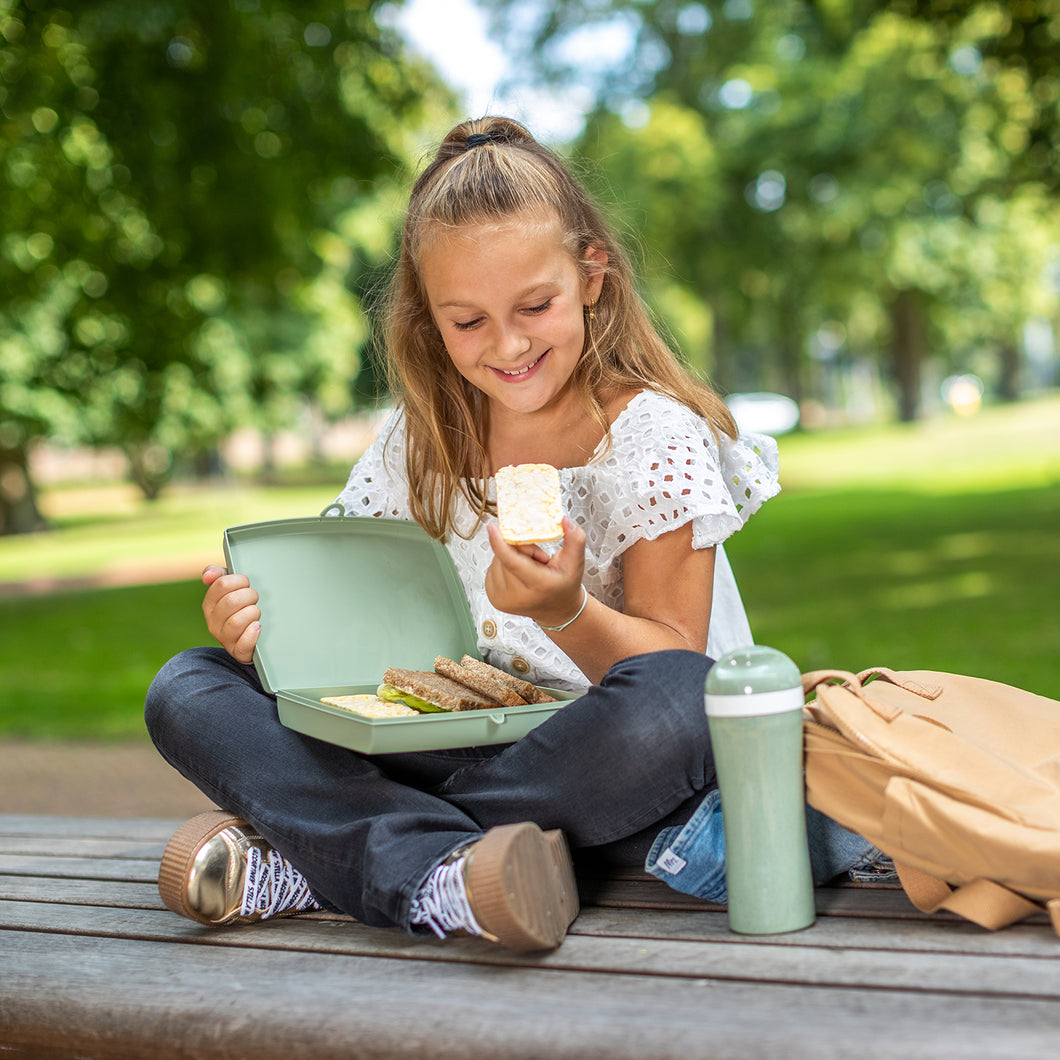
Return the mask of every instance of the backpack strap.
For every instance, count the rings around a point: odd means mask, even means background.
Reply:
[[[923,912],[931,913],[945,909],[990,930],[997,930],[1042,911],[1042,906],[993,881],[980,879],[955,889],[944,881],[907,865],[894,862],[904,891],[916,908]],[[1060,899],[1054,899],[1048,903],[1048,909],[1055,932],[1060,936]]]
[[[863,685],[871,678],[880,677],[895,685],[926,699],[933,700],[937,699],[943,692],[943,686],[939,684],[928,685],[912,679],[908,675],[899,673],[888,667],[873,667],[863,671],[856,676]]]
[[[852,691],[861,692],[861,683],[857,675],[851,672],[837,669],[823,669],[804,673],[802,677],[802,683],[804,694],[814,691],[819,685],[838,680],[841,683],[850,687]]]
[[[827,704],[835,700],[843,703],[846,696],[854,696],[875,713],[889,722],[902,716],[902,711],[898,706],[889,705],[867,695],[861,681],[861,676],[847,671],[829,669],[809,672],[801,676],[805,695],[815,691],[817,698],[817,704]],[[840,727],[837,723],[837,717],[844,713],[833,708],[824,712],[831,715],[831,722],[834,727]],[[875,674],[881,671],[870,670],[864,673]],[[812,702],[808,707],[811,711],[816,707]]]

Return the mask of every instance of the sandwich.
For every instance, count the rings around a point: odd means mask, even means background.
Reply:
[[[435,658],[433,671],[410,670],[393,667],[387,669],[377,693],[379,699],[389,704],[400,703],[420,713],[452,712],[541,703],[557,702],[554,698],[534,686],[466,654],[459,663],[440,655]]]
[[[490,708],[501,705],[497,699],[480,694],[472,689],[434,671],[420,671],[391,667],[386,669],[383,682],[379,687],[377,695],[385,701],[403,703],[422,713],[452,712]]]
[[[551,542],[563,537],[561,520],[563,516],[559,471],[550,464],[519,464],[500,468],[495,474],[497,511],[501,535],[508,544],[519,545]]]
[[[509,705],[536,704],[555,702],[555,699],[531,683],[522,680],[500,669],[465,654],[460,661],[460,672],[450,671],[455,679],[487,694],[496,694],[494,690],[502,689],[520,699],[520,703],[513,703]],[[434,667],[438,670],[438,658]]]
[[[522,706],[527,704],[527,700],[509,684],[496,676],[502,672],[483,664],[486,669],[481,671],[471,668],[463,661],[459,663],[440,655],[434,661],[434,668],[436,672],[453,680],[470,689],[493,699],[497,702],[509,706]],[[472,661],[469,656],[464,656],[465,660]]]

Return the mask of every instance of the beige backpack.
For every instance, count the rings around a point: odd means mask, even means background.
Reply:
[[[803,712],[808,803],[869,840],[894,859],[903,888],[916,907],[929,913],[943,908],[993,930],[1046,910],[1060,936],[1060,702],[980,678],[928,671],[897,672],[876,667],[856,675],[842,671],[819,671],[803,675],[804,689],[817,694]]]

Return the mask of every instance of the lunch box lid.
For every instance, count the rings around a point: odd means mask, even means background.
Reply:
[[[385,518],[345,516],[336,504],[317,517],[274,520],[230,527],[224,533],[224,551],[228,570],[247,575],[258,595],[263,622],[253,661],[263,686],[270,692],[309,687],[378,685],[387,666],[431,670],[435,656],[442,655],[458,660],[465,654],[477,655],[476,631],[462,584],[448,550],[413,522]]]

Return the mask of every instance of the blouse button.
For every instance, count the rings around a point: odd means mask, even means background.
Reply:
[[[512,669],[518,673],[524,675],[530,672],[531,667],[528,661],[522,657],[516,656],[511,661]]]
[[[483,634],[488,640],[497,636],[497,625],[492,619],[487,619],[482,622],[481,629]]]

